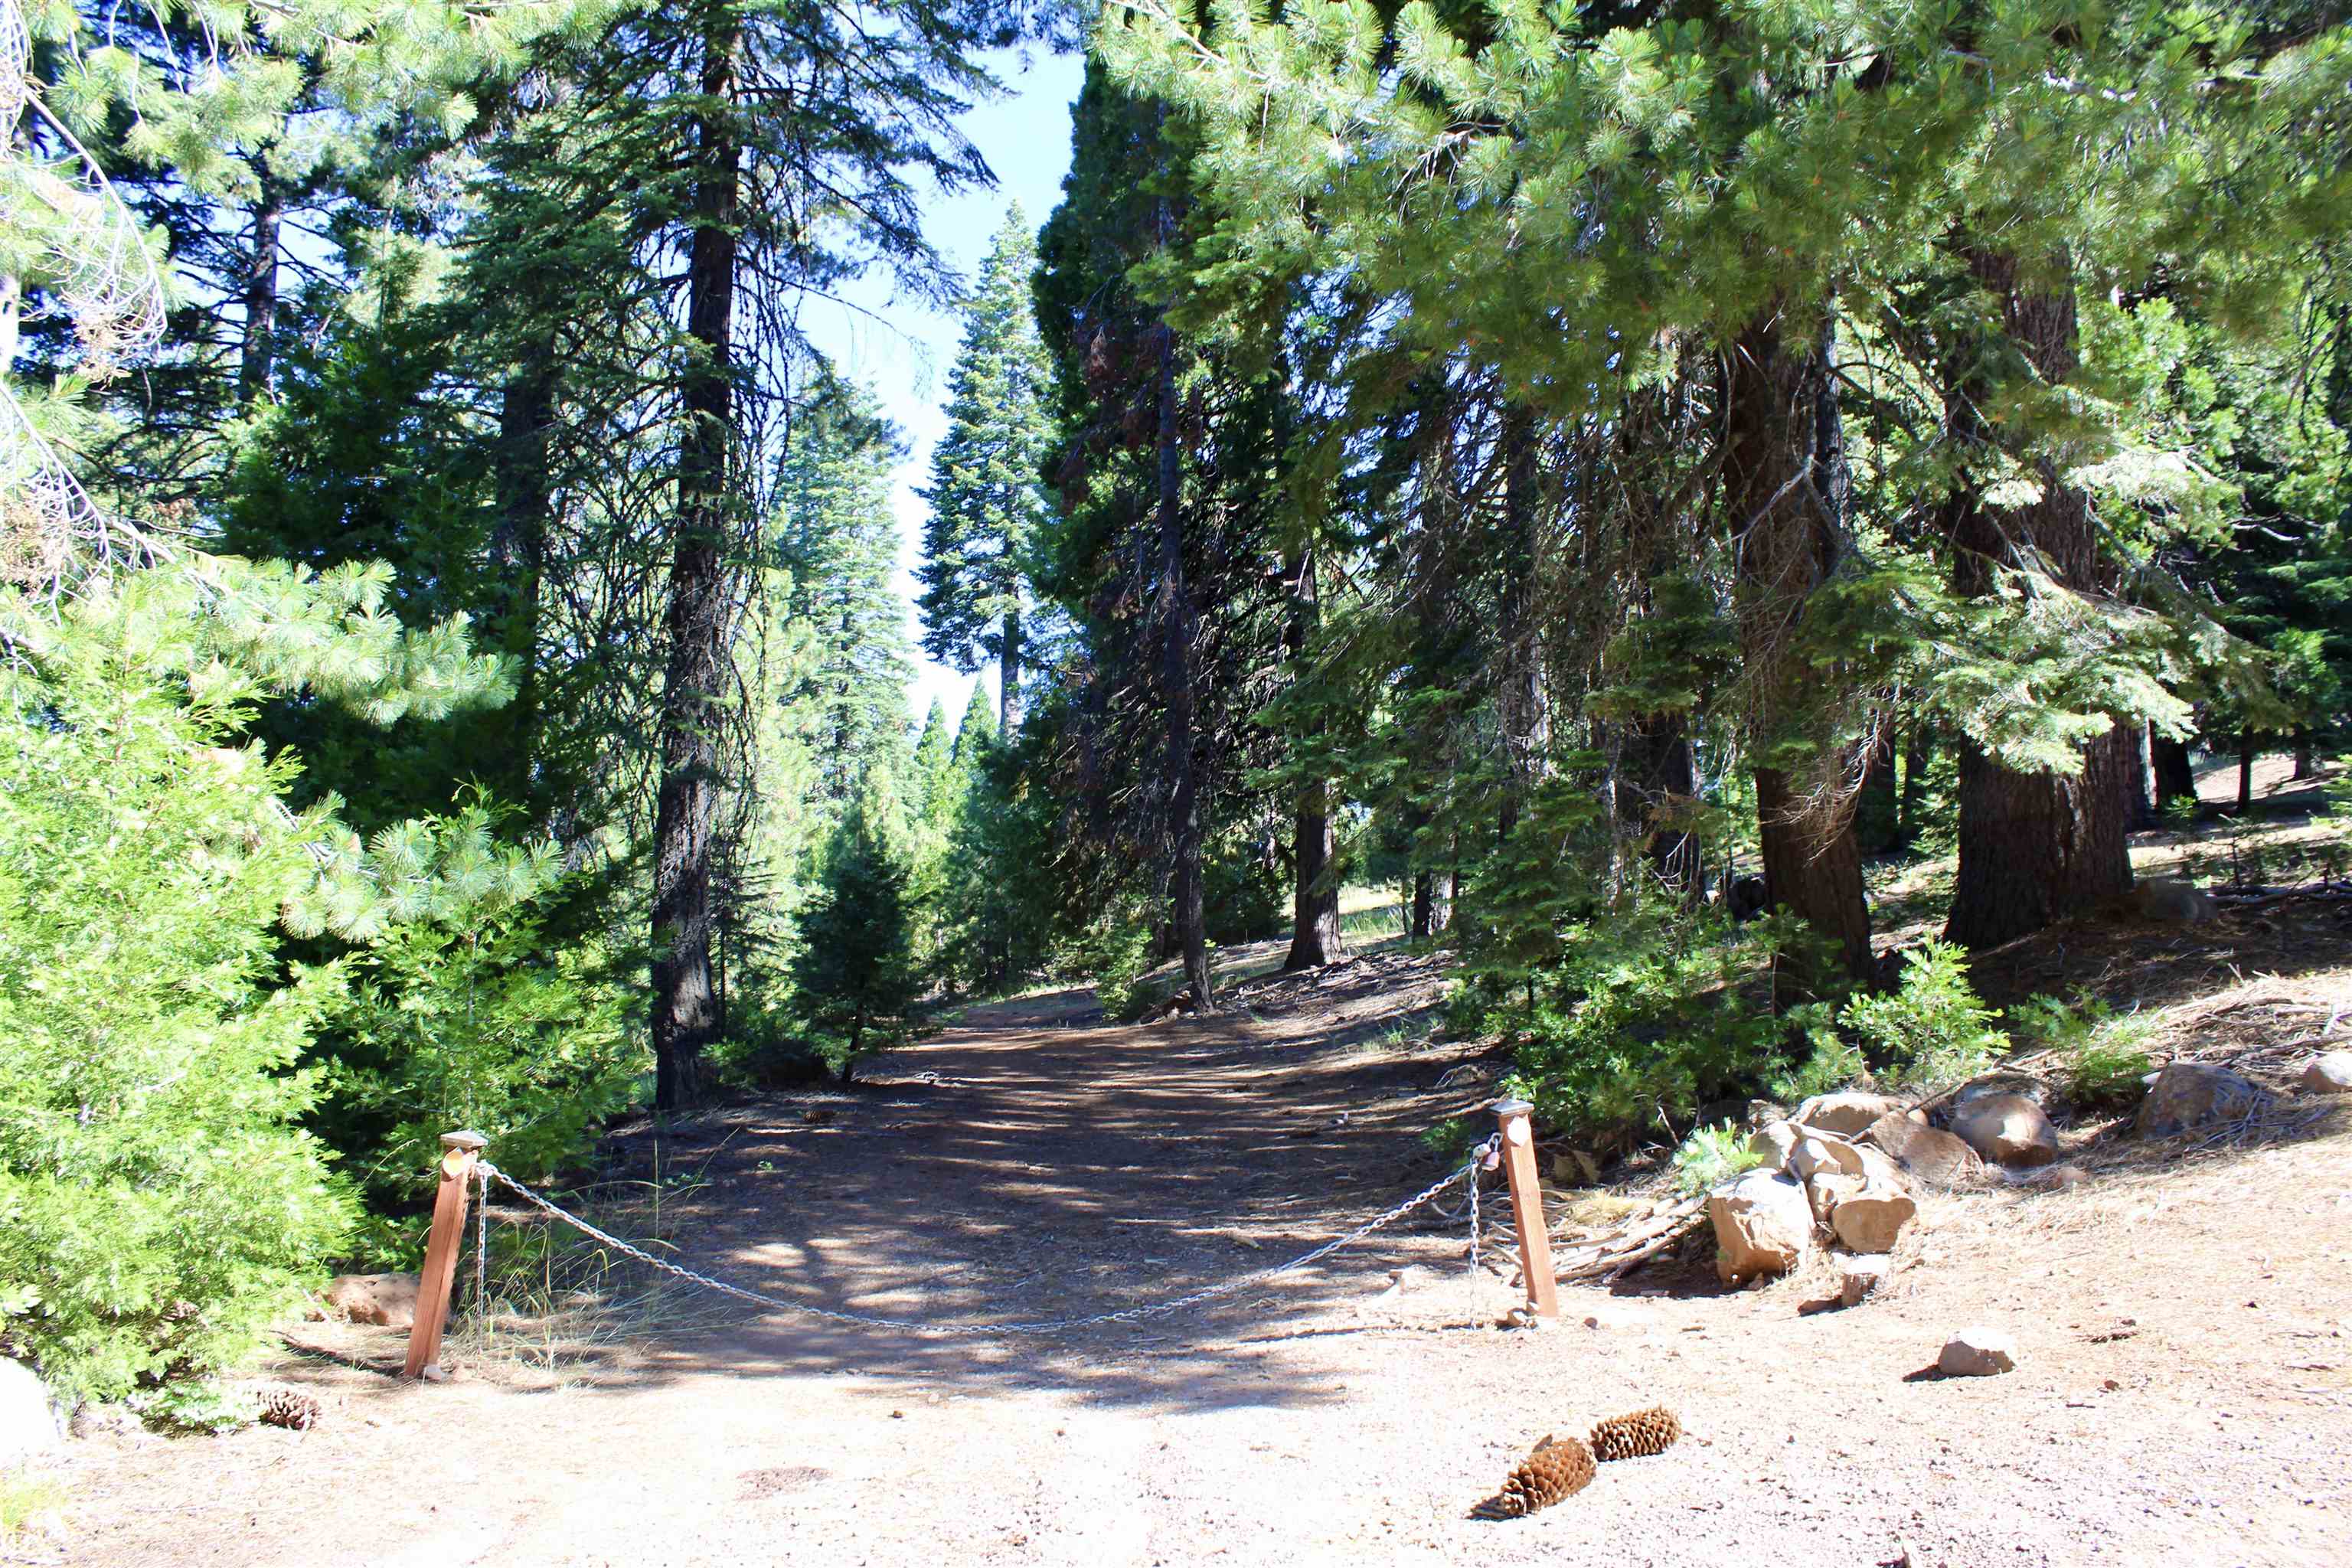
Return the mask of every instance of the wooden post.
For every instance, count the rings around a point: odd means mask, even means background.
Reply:
[[[436,1366],[450,1300],[457,1265],[462,1247],[468,1194],[478,1157],[488,1142],[482,1135],[467,1130],[442,1134],[444,1151],[429,1238],[421,1275],[404,1376],[413,1379],[425,1375],[426,1368]]]
[[[1533,1145],[1530,1103],[1507,1098],[1493,1106],[1498,1122],[1528,1310],[1540,1318],[1557,1317],[1559,1309]]]

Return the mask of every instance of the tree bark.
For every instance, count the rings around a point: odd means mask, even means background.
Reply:
[[[2239,746],[2237,809],[2241,814],[2249,809],[2252,802],[2254,765],[2258,755],[2258,747],[2251,735],[2242,735]]]
[[[1009,744],[1013,732],[1013,720],[1022,659],[1023,624],[1019,609],[1007,610],[1003,619],[999,660],[1000,686],[999,735]]]
[[[1543,722],[1539,637],[1533,611],[1538,469],[1538,431],[1532,413],[1513,403],[1503,409],[1497,441],[1505,475],[1496,658],[1497,706],[1505,753],[1505,784],[1498,822],[1498,841],[1507,841],[1514,830],[1527,784],[1537,767]]]
[[[1158,326],[1157,502],[1160,573],[1159,613],[1162,623],[1162,679],[1167,722],[1165,766],[1171,868],[1171,918],[1181,952],[1185,975],[1199,1011],[1213,1010],[1213,982],[1206,953],[1202,861],[1202,827],[1198,795],[1192,651],[1195,616],[1185,567],[1175,335],[1164,321]],[[1163,205],[1161,220],[1164,239],[1170,220]]]
[[[2293,738],[2293,763],[2292,782],[2305,782],[2315,775],[2315,747],[2313,736],[2308,730],[2297,730]]]
[[[2126,832],[2129,739],[2122,724],[2087,744],[2077,775],[2013,773],[1964,741],[1959,757],[1958,868],[1946,937],[1972,950],[1996,947],[2129,890],[2132,881]],[[2088,499],[2045,459],[2040,466],[2041,500],[1997,513],[1965,487],[1953,504],[1956,584],[1964,595],[1990,592],[1997,568],[2033,559],[2065,587],[2082,592],[2097,588],[2102,571]],[[1969,258],[1978,280],[2001,302],[2007,339],[2044,384],[2062,385],[2077,367],[2076,311],[2071,278],[2045,289],[2025,282],[2012,256],[1976,251]],[[1964,377],[1955,426],[1975,434],[1979,377]]]
[[[2199,799],[2195,777],[2188,743],[2159,733],[2151,732],[2150,746],[2157,808],[2160,811],[2182,799],[2195,805]]]
[[[1335,836],[1329,812],[1329,784],[1318,776],[1303,787],[1296,803],[1293,832],[1294,934],[1283,968],[1286,972],[1325,966],[1346,956],[1339,918],[1339,891],[1334,873]],[[1314,551],[1309,547],[1286,566],[1292,595],[1292,610],[1285,638],[1295,681],[1303,678],[1308,647],[1319,611],[1318,570]]]
[[[1801,714],[1820,675],[1789,647],[1808,600],[1832,571],[1842,538],[1843,460],[1829,364],[1829,328],[1825,321],[1816,342],[1793,342],[1783,332],[1779,310],[1769,309],[1740,332],[1725,359],[1725,493],[1738,542],[1737,605],[1744,655],[1757,691],[1753,744],[1758,754]],[[1874,976],[1868,918],[1850,794],[1759,763],[1755,769],[1764,873],[1772,902],[1809,926],[1832,953],[1825,969],[1800,952],[1782,953],[1775,967],[1775,1005],[1785,1005],[1836,989],[1843,979],[1867,985]]]
[[[253,239],[247,264],[242,300],[245,315],[236,401],[241,411],[269,392],[274,372],[276,331],[279,297],[280,234],[285,195],[284,187],[270,175],[265,159],[254,160],[261,191],[252,210]]]
[[[694,1104],[703,1093],[702,1055],[717,1033],[710,952],[710,880],[726,649],[730,629],[733,514],[729,489],[732,416],[731,327],[735,295],[740,142],[725,106],[732,104],[738,38],[730,10],[719,6],[704,43],[700,89],[706,101],[719,106],[695,127],[697,173],[691,197],[694,228],[688,260],[688,332],[701,351],[685,374],[678,488],[679,517],[673,549],[665,625],[667,648],[660,716],[661,769],[654,845],[652,1032],[656,1061],[656,1108],[668,1110]]]
[[[1641,845],[1640,855],[1668,887],[1685,899],[1699,897],[1705,881],[1696,837],[1686,830],[1660,824],[1670,821],[1679,802],[1687,802],[1696,795],[1693,761],[1684,717],[1679,713],[1647,714],[1622,726],[1620,759],[1612,788],[1612,805],[1620,841]]]
[[[1858,847],[1864,855],[1883,855],[1897,847],[1901,839],[1895,727],[1891,722],[1881,730],[1868,759],[1856,805],[1856,832]]]
[[[557,383],[552,344],[541,337],[524,346],[522,359],[502,388],[499,436],[493,454],[496,516],[488,547],[493,578],[488,585],[487,635],[496,647],[520,664],[517,697],[501,716],[511,741],[492,769],[499,794],[518,804],[533,800],[532,764],[541,753],[537,743],[541,695],[537,651],[553,496],[550,467]]]
[[[2126,803],[2127,830],[2137,831],[2156,826],[2156,818],[2148,780],[2148,752],[2149,725],[2144,721],[2129,724],[2126,735]]]

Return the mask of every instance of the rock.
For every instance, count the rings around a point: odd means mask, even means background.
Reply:
[[[2074,1186],[2089,1180],[2089,1173],[2080,1166],[2069,1163],[2039,1168],[2017,1179],[2018,1184],[2038,1191],[2058,1191]]]
[[[1785,1119],[1769,1122],[1751,1134],[1747,1146],[1768,1168],[1785,1169],[1801,1135],[1797,1128]]]
[[[1954,1112],[1951,1131],[1987,1161],[2009,1166],[2043,1165],[2056,1160],[2060,1147],[2054,1128],[2040,1106],[2021,1094],[1994,1092],[1966,1102]]]
[[[1842,1307],[1852,1308],[1857,1306],[1877,1290],[1887,1277],[1887,1267],[1883,1259],[1873,1258],[1858,1258],[1845,1266],[1841,1276],[1839,1297]]]
[[[58,1444],[60,1431],[48,1388],[31,1369],[14,1360],[0,1358],[0,1468],[16,1464],[46,1453]]]
[[[1712,1190],[1706,1207],[1717,1236],[1718,1275],[1728,1284],[1783,1272],[1803,1259],[1813,1245],[1814,1223],[1804,1184],[1783,1173],[1751,1171]]]
[[[1850,1197],[1860,1195],[1867,1184],[1862,1176],[1833,1171],[1820,1171],[1805,1183],[1811,1212],[1818,1226],[1825,1228],[1830,1226],[1831,1216],[1836,1206]]]
[[[2338,1094],[2352,1093],[2352,1051],[2336,1051],[2316,1056],[2305,1065],[2300,1079],[2301,1088],[2307,1092],[2322,1094]]]
[[[1865,1174],[1858,1150],[1843,1139],[1812,1133],[1809,1129],[1799,1128],[1801,1135],[1786,1163],[1790,1173],[1809,1183],[1823,1173],[1859,1176]]]
[[[1937,1370],[1948,1376],[1987,1376],[2008,1373],[2015,1368],[2016,1357],[2013,1339],[2004,1331],[1984,1327],[1968,1328],[1948,1341],[1938,1356]]]
[[[338,1276],[331,1280],[323,1297],[331,1315],[355,1322],[373,1324],[401,1331],[414,1327],[418,1290],[418,1275],[408,1273]]]
[[[1930,1127],[1911,1113],[1896,1113],[1878,1119],[1863,1136],[1868,1144],[1883,1152],[1914,1182],[1924,1186],[1950,1187],[1972,1179],[1981,1172],[1982,1161],[1965,1141],[1952,1133]]]
[[[76,1439],[86,1440],[106,1437],[120,1439],[137,1439],[147,1435],[137,1415],[121,1405],[85,1404],[75,1412],[68,1425],[69,1434]]]
[[[1905,1108],[1904,1101],[1886,1095],[1851,1092],[1817,1096],[1805,1100],[1792,1119],[1806,1127],[1850,1138],[1859,1135],[1885,1115],[1901,1112]]]
[[[2143,1137],[2168,1137],[2220,1121],[2233,1120],[2255,1110],[2268,1099],[2263,1090],[2250,1079],[2219,1068],[2187,1062],[2173,1062],[2157,1073],[2137,1115],[2136,1128]]]
[[[2140,882],[2132,891],[2133,906],[2140,918],[2148,921],[2194,923],[2212,919],[2219,908],[2211,897],[2183,879],[2158,878]]]
[[[1906,1191],[1878,1182],[1869,1182],[1860,1193],[1840,1198],[1831,1211],[1832,1228],[1840,1242],[1854,1253],[1883,1254],[1891,1251],[1903,1227],[1917,1215],[1917,1204]]]

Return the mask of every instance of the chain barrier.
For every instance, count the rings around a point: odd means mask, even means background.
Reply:
[[[1475,1259],[1477,1178],[1499,1143],[1492,1137],[1462,1167],[1408,1199],[1339,1237],[1285,1262],[1164,1301],[1079,1317],[993,1324],[950,1323],[860,1314],[768,1294],[707,1275],[655,1255],[566,1210],[485,1160],[477,1163],[485,1184],[495,1179],[535,1208],[598,1242],[654,1268],[687,1281],[751,1304],[854,1326],[967,1337],[1053,1334],[1112,1324],[1129,1324],[1171,1314],[1250,1288],[1306,1267],[1361,1240],[1433,1200],[1460,1182],[1469,1184]]]

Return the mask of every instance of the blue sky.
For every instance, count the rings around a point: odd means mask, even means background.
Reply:
[[[913,579],[927,508],[914,489],[926,478],[932,447],[943,432],[946,384],[961,334],[956,317],[895,298],[887,279],[869,279],[845,292],[852,305],[814,305],[805,320],[813,340],[842,370],[870,384],[908,444],[908,456],[895,476],[893,500],[900,529],[900,588],[907,596],[909,637],[919,637],[912,603]],[[932,192],[925,208],[926,231],[933,243],[966,280],[975,273],[1010,201],[1019,200],[1033,226],[1042,224],[1056,204],[1070,156],[1069,107],[1082,85],[1085,59],[1076,54],[1021,56],[1008,51],[991,61],[1009,93],[970,111],[961,122],[1000,181],[997,190],[945,196]],[[974,679],[921,659],[909,696],[911,713],[919,721],[935,697],[945,700],[950,721],[960,717]]]

